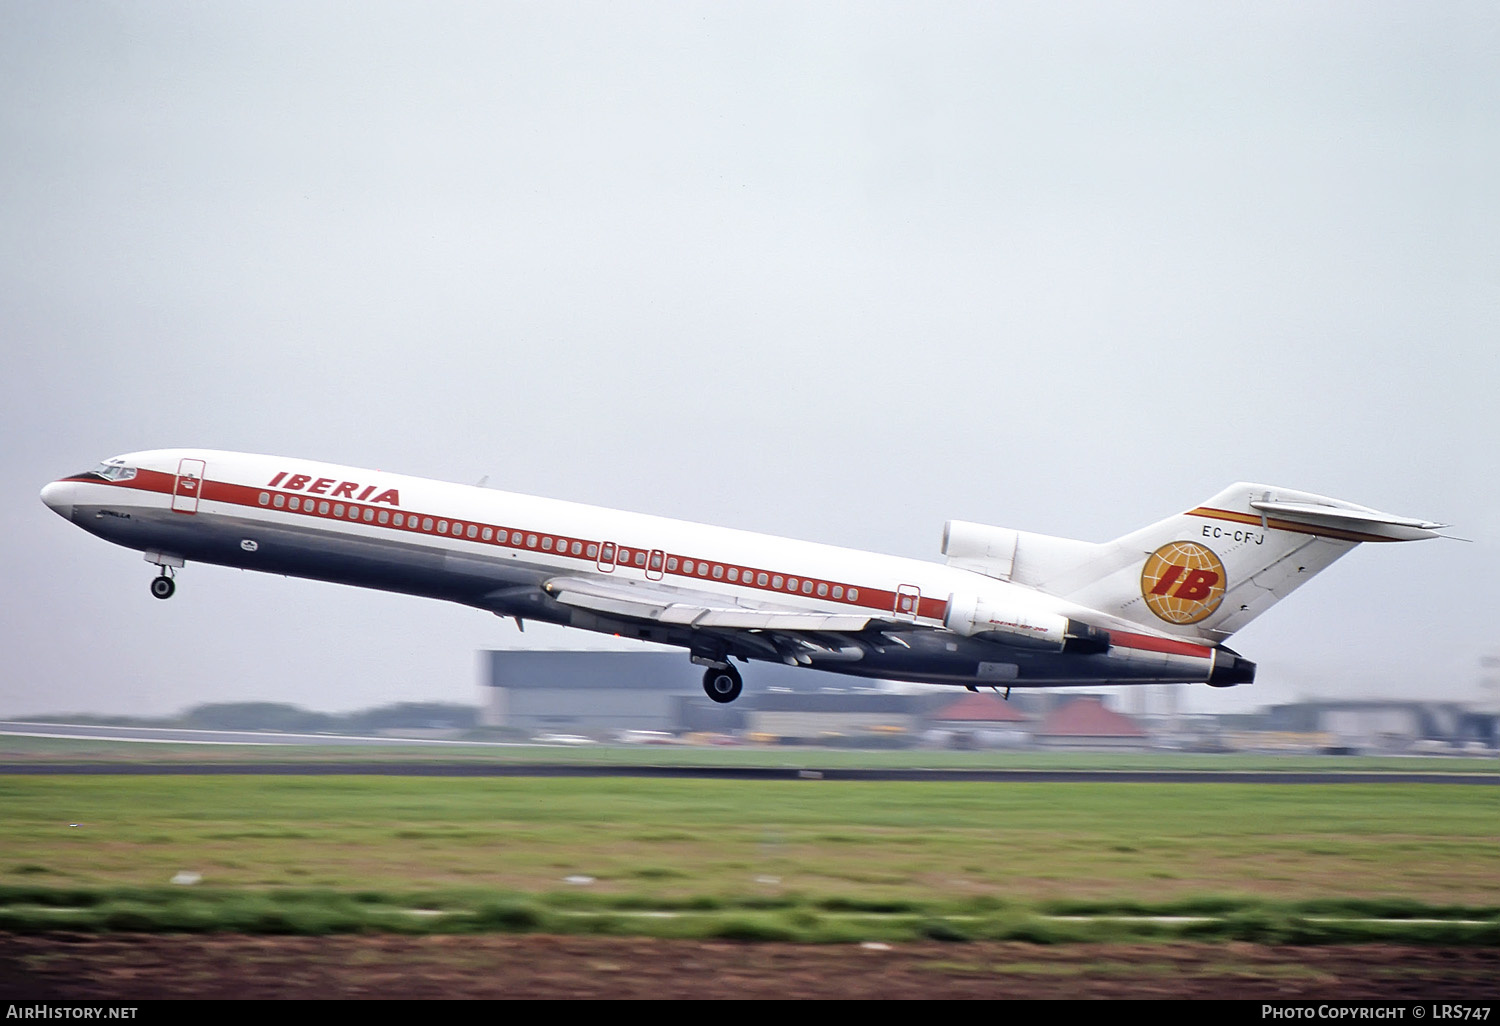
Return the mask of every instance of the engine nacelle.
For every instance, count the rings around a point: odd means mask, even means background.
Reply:
[[[963,636],[996,635],[1000,640],[1048,650],[1075,653],[1106,652],[1111,644],[1108,631],[1057,614],[1040,610],[1024,610],[1015,606],[996,603],[978,595],[955,595],[950,597],[944,623],[947,628]]]
[[[1007,580],[1011,577],[1019,532],[1008,529],[955,520],[944,523],[941,550],[950,564],[975,569],[994,577]]]

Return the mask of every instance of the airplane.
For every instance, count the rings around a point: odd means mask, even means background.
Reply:
[[[164,449],[125,454],[44,486],[40,497],[55,513],[107,541],[140,551],[159,570],[149,588],[158,600],[173,597],[177,570],[194,561],[453,601],[517,620],[539,621],[681,647],[704,669],[703,689],[714,702],[733,702],[744,688],[735,661],[774,661],[867,678],[997,689],[1111,684],[1201,683],[1222,688],[1254,682],[1256,665],[1223,644],[1231,635],[1359,543],[1427,539],[1444,526],[1305,492],[1237,482],[1198,506],[1108,542],[1094,543],[953,520],[942,529],[943,564],[488,489],[293,458],[198,449]]]

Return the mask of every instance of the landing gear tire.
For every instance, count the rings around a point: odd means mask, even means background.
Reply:
[[[172,597],[175,592],[175,583],[172,578],[164,575],[153,579],[150,586],[151,595],[158,599],[167,599]]]
[[[743,682],[738,671],[731,665],[723,668],[709,668],[704,674],[703,687],[709,698],[718,703],[729,703],[734,701],[742,692]]]

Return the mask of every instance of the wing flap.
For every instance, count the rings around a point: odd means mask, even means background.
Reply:
[[[823,612],[733,605],[723,597],[634,582],[605,582],[587,578],[565,578],[549,579],[542,587],[557,601],[563,604],[613,615],[662,623],[704,628],[812,631],[858,631],[866,628],[872,618],[865,614]]]

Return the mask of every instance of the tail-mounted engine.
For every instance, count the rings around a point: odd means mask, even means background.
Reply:
[[[1110,644],[1110,632],[1061,615],[1037,610],[1028,611],[996,604],[980,596],[956,594],[950,597],[944,623],[947,628],[963,636],[994,635],[998,640],[1054,651],[1082,654],[1106,652]]]

